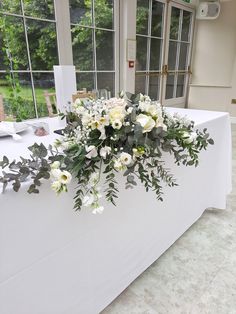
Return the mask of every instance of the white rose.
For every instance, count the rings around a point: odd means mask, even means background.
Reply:
[[[51,165],[51,169],[58,169],[60,166],[60,162],[58,161],[54,161]]]
[[[109,117],[111,121],[112,122],[116,120],[123,121],[125,116],[125,111],[123,107],[121,106],[115,106],[115,107],[111,109],[109,113]]]
[[[78,98],[74,101],[74,105],[79,106],[83,105],[82,104],[82,102],[80,98]]]
[[[61,188],[62,186],[60,182],[58,181],[54,181],[51,185],[52,190],[54,190],[57,194],[61,192]]]
[[[122,122],[118,119],[117,119],[113,121],[112,124],[113,129],[118,129],[119,130],[122,126]]]
[[[65,169],[63,172],[62,170],[60,177],[59,175],[58,181],[62,184],[66,184],[66,185],[70,183],[72,178],[71,174],[67,171]]]
[[[100,149],[100,156],[105,159],[106,159],[106,158],[111,152],[111,147],[107,146],[103,147]]]
[[[97,157],[98,154],[97,151],[96,147],[93,145],[89,145],[91,146],[86,147],[86,153],[87,151],[86,157],[89,159]]]
[[[149,116],[143,114],[139,114],[137,117],[136,121],[143,127],[143,131],[142,131],[143,133],[150,132],[155,126],[155,121]]]
[[[122,164],[127,166],[128,165],[132,162],[132,156],[130,154],[123,152],[120,154],[120,158],[119,158]]]
[[[188,132],[184,132],[184,139],[185,137],[184,142],[187,144],[189,144],[195,141],[197,137],[197,133],[195,132],[194,132],[190,134]]]

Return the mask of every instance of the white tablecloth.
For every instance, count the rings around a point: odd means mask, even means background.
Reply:
[[[202,152],[199,168],[174,166],[171,156],[166,156],[166,163],[172,170],[179,184],[178,188],[165,188],[164,203],[157,202],[152,192],[146,193],[141,185],[132,190],[126,190],[120,183],[120,197],[116,208],[108,204],[103,215],[93,215],[86,209],[81,212],[73,212],[73,188],[66,194],[57,197],[49,188],[48,182],[43,186],[40,195],[25,195],[25,190],[18,193],[10,191],[0,197],[0,314],[96,314],[105,307],[140,274],[152,263],[196,221],[207,207],[225,208],[226,196],[231,190],[231,142],[230,121],[227,113],[177,109],[169,108],[170,113],[176,111],[191,118],[199,128],[207,127],[215,141],[215,145]],[[40,138],[33,136],[32,131],[27,131],[21,143],[8,138],[0,139],[0,157],[5,154],[13,158],[27,154],[26,147],[36,141],[48,144],[57,136],[52,133],[49,137]],[[55,118],[50,120],[51,129],[58,127],[58,120]]]

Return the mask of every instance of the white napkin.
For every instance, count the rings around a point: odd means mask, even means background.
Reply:
[[[19,123],[15,122],[8,122],[4,121],[0,123],[0,135],[8,135],[12,136],[13,139],[17,141],[20,140],[21,140],[22,137],[16,133],[23,131],[27,128],[27,124],[20,122]]]

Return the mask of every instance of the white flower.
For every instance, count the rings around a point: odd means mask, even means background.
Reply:
[[[124,119],[125,115],[125,111],[123,107],[121,106],[116,106],[112,108],[109,112],[109,117],[111,122],[116,121],[118,120],[122,122]]]
[[[80,98],[77,98],[74,103],[74,105],[79,106],[83,105],[82,104],[82,102]]]
[[[64,171],[63,170],[58,178],[58,181],[62,184],[66,184],[66,185],[70,183],[72,178],[71,173],[65,170]]]
[[[141,147],[139,148],[133,148],[132,150],[135,157],[140,157],[145,153],[145,149]]]
[[[54,181],[51,185],[52,190],[54,190],[58,195],[61,191],[62,185],[59,181]]]
[[[89,145],[91,146],[86,147],[86,153],[87,151],[86,157],[89,159],[97,157],[98,153],[97,152],[97,148],[93,145]]]
[[[139,114],[136,119],[137,122],[140,123],[140,124],[143,128],[142,132],[144,133],[149,132],[153,129],[154,126],[155,128],[155,121],[149,116],[143,114]]]
[[[127,166],[127,165],[131,164],[132,160],[132,156],[129,154],[125,152],[122,152],[120,155],[119,159],[122,164]]]
[[[58,161],[54,161],[51,165],[51,169],[58,169],[60,166],[60,162]]]
[[[93,173],[90,177],[89,182],[90,186],[94,187],[99,181],[99,174],[100,173],[97,172]]]
[[[98,206],[94,208],[92,212],[94,214],[98,214],[96,213],[100,214],[104,211],[104,207],[102,206]]]
[[[58,169],[53,169],[51,170],[51,174],[57,181],[61,175],[62,171],[61,170],[57,168]]]
[[[147,112],[153,117],[156,117],[154,118],[158,117],[158,113],[159,113],[158,109],[156,105],[150,105],[150,106]]]
[[[128,113],[131,114],[133,110],[133,107],[129,107],[127,110]]]
[[[93,194],[88,195],[84,196],[84,197],[82,201],[82,202],[85,207],[88,207],[92,205],[95,199]]]
[[[106,159],[106,158],[111,152],[111,147],[107,146],[101,148],[99,153],[102,158]]]
[[[122,122],[118,119],[117,119],[113,121],[112,124],[113,129],[118,129],[119,130],[122,126]]]
[[[143,112],[148,112],[148,110],[149,110],[151,105],[150,102],[140,101],[139,104],[139,109]]]
[[[116,159],[114,162],[114,169],[118,171],[122,171],[126,169],[126,166],[123,164],[122,163],[119,159]]]
[[[186,132],[183,132],[184,143],[189,144],[195,141],[197,137],[197,133],[195,132],[190,133]]]

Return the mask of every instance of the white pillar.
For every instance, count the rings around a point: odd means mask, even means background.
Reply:
[[[54,0],[55,12],[56,24],[57,34],[57,38],[59,57],[59,64],[62,65],[73,65],[72,44],[71,34],[70,19],[69,4],[69,0]]]
[[[72,102],[72,94],[75,94],[77,89],[76,86],[76,81],[75,66],[67,65],[63,66],[54,66],[54,74],[55,84],[57,103],[57,107],[59,111],[65,113],[66,109],[68,110],[70,108],[68,104]]]
[[[136,40],[136,16],[137,0],[121,0],[120,13],[121,20],[120,23],[120,66],[120,71],[121,71],[120,75],[121,79],[120,80],[121,90],[130,92],[134,94],[135,88],[135,68],[129,68],[127,57],[127,39]]]

